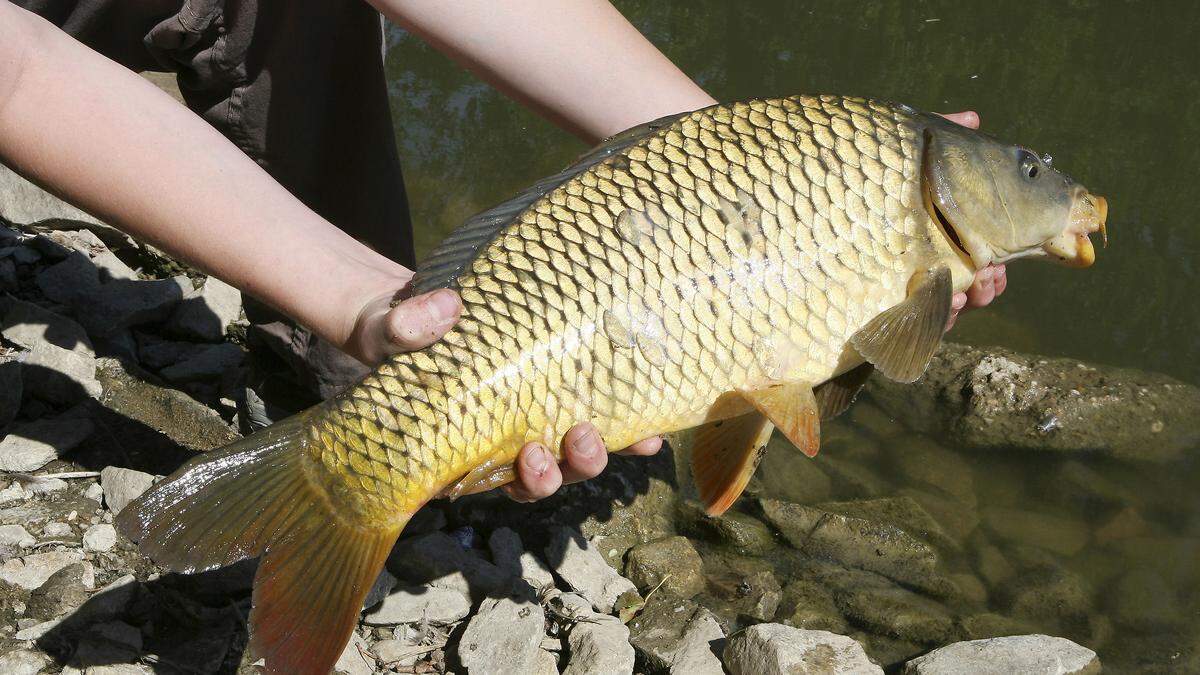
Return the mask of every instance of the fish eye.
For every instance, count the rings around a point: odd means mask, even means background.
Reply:
[[[1037,178],[1041,170],[1041,161],[1032,153],[1025,150],[1020,150],[1018,156],[1020,171],[1023,177],[1027,180],[1033,180]]]

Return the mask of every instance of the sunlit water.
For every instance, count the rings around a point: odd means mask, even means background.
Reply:
[[[696,1],[683,3],[628,1],[615,3],[643,32],[718,99],[828,92],[888,98],[939,111],[978,110],[987,132],[1053,155],[1055,164],[1110,201],[1110,246],[1086,273],[1033,264],[1012,266],[1008,293],[990,309],[963,318],[953,339],[1165,372],[1190,383],[1200,382],[1200,305],[1192,299],[1199,278],[1200,229],[1194,222],[1196,167],[1200,165],[1200,57],[1195,28],[1200,27],[1200,3],[1088,1],[997,3],[980,0],[923,2]],[[1080,460],[1120,488],[1122,496],[1106,503],[1072,498],[1055,480],[1069,460],[1040,455],[962,452],[948,447],[967,469],[942,491],[969,491],[976,504],[942,520],[1001,519],[1002,509],[1029,509],[1082,532],[1082,546],[1045,541],[1046,532],[989,536],[1010,560],[1042,556],[1083,581],[1087,598],[1082,622],[1021,618],[1031,630],[1064,634],[1098,650],[1110,669],[1174,669],[1198,664],[1197,539],[1200,535],[1200,482],[1192,461],[1165,467]],[[534,180],[561,169],[584,149],[579,142],[511,103],[412,37],[394,28],[388,31],[391,98],[417,229],[418,251],[426,251],[464,218],[514,194]],[[879,476],[884,496],[922,489],[888,456],[905,448],[902,421],[862,426],[861,415],[839,423],[860,448],[827,447],[830,458],[842,450]],[[1012,582],[999,581],[957,614],[1013,611]],[[981,543],[946,564],[978,576]],[[788,475],[797,459],[773,455],[773,475]],[[867,496],[834,482],[833,500]]]

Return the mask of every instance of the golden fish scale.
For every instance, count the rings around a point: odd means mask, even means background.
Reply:
[[[692,426],[704,420],[717,397],[749,384],[785,379],[819,383],[834,375],[847,339],[876,313],[902,299],[914,264],[901,255],[928,234],[928,219],[920,204],[917,124],[905,109],[866,100],[835,97],[796,97],[714,107],[687,115],[569,180],[535,202],[506,226],[457,279],[465,308],[461,322],[440,342],[420,352],[395,355],[358,385],[329,402],[310,430],[311,477],[328,489],[336,504],[356,511],[368,522],[385,523],[410,511],[483,462],[510,464],[524,441],[539,440],[552,449],[572,424],[593,421],[611,449],[650,435]]]

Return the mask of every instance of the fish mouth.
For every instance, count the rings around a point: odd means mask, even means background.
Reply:
[[[966,247],[955,225],[944,209],[940,205],[931,181],[927,179],[924,183],[923,192],[924,203],[929,216],[938,227],[946,241],[963,262],[972,268],[977,269],[982,266],[977,266],[974,258]]]
[[[1095,261],[1095,249],[1088,235],[1099,232],[1101,236],[1102,246],[1107,246],[1107,234],[1106,223],[1108,212],[1108,202],[1103,196],[1090,194],[1081,187],[1074,197],[1067,225],[1063,231],[1043,244],[1042,249],[1063,264],[1072,267],[1085,268],[1091,266]]]

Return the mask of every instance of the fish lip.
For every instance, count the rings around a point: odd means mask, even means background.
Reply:
[[[1062,264],[1072,267],[1088,268],[1095,262],[1095,252],[1089,234],[1100,232],[1103,246],[1107,246],[1107,230],[1106,223],[1108,212],[1107,200],[1101,196],[1092,194],[1080,186],[1073,193],[1071,207],[1066,224],[1061,232],[1043,243],[1041,250],[1056,259]]]

